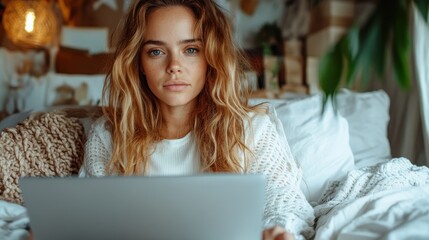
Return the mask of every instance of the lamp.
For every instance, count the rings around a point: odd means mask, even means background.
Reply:
[[[9,1],[3,14],[3,25],[6,33],[10,40],[17,45],[34,47],[35,46],[46,46],[53,43],[56,39],[58,30],[58,26],[56,18],[51,2],[40,0],[39,1],[33,0],[12,0],[14,1]]]
[[[32,89],[32,81],[33,77],[39,78],[48,71],[50,59],[50,53],[53,49],[52,46],[56,43],[59,30],[59,26],[53,6],[52,0],[9,0],[7,4],[2,16],[2,21],[5,32],[9,40],[20,50],[15,53],[16,60],[14,58],[15,71],[8,74],[6,85],[7,85],[8,93],[4,108],[8,114],[24,110],[25,109],[26,97]],[[38,57],[43,55],[43,58]]]

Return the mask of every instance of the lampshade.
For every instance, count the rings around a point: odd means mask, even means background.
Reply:
[[[56,38],[58,30],[58,26],[55,14],[51,3],[41,0],[38,1],[34,0],[14,0],[7,3],[3,18],[3,25],[7,35],[11,41],[18,45],[43,46],[51,44]]]

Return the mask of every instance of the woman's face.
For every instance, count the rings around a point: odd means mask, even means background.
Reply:
[[[203,44],[199,36],[194,36],[194,29],[196,22],[195,16],[191,10],[185,7],[179,6],[172,6],[158,9],[152,12],[148,17],[141,55],[142,67],[149,87],[152,92],[157,98],[162,108],[171,108],[184,107],[191,110],[195,105],[196,97],[205,86],[207,65],[203,49]]]

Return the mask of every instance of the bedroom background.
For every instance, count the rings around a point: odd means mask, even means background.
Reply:
[[[14,113],[62,105],[99,105],[104,73],[103,64],[112,53],[115,40],[110,37],[117,23],[132,0],[38,0],[47,4],[51,11],[51,15],[55,16],[52,39],[38,46],[14,41],[5,26],[9,9],[20,0],[1,0],[3,6],[0,33],[0,119]],[[317,74],[318,60],[349,28],[353,22],[363,22],[374,7],[376,1],[324,0],[314,7],[309,1],[296,0],[218,0],[219,4],[229,11],[234,21],[237,43],[245,49],[252,66],[248,71],[249,83],[254,90],[254,98],[297,98],[320,93]],[[381,88],[387,92],[390,98],[390,118],[388,134],[392,156],[402,156],[408,158],[418,165],[429,165],[429,143],[428,139],[429,113],[427,87],[423,87],[422,83],[429,81],[429,72],[424,66],[428,66],[428,25],[416,14],[412,14],[413,42],[413,54],[410,61],[413,71],[413,84],[409,91],[402,91],[394,81],[392,71],[387,70],[382,81],[370,81],[369,86],[352,88],[357,91],[369,91]]]

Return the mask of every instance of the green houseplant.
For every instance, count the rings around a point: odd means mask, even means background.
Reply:
[[[359,26],[353,25],[346,34],[334,45],[324,55],[320,60],[319,71],[320,86],[324,94],[324,104],[330,98],[335,99],[336,94],[338,89],[343,86],[349,87],[360,81],[361,84],[366,85],[370,78],[371,74],[376,73],[379,79],[383,76],[386,64],[391,63],[395,74],[395,78],[400,87],[405,90],[410,88],[411,84],[409,60],[410,42],[411,32],[409,28],[410,15],[413,5],[417,6],[418,11],[428,23],[428,18],[429,0],[379,0],[375,2],[375,8],[363,24]],[[316,4],[321,0],[314,0],[311,4]]]

